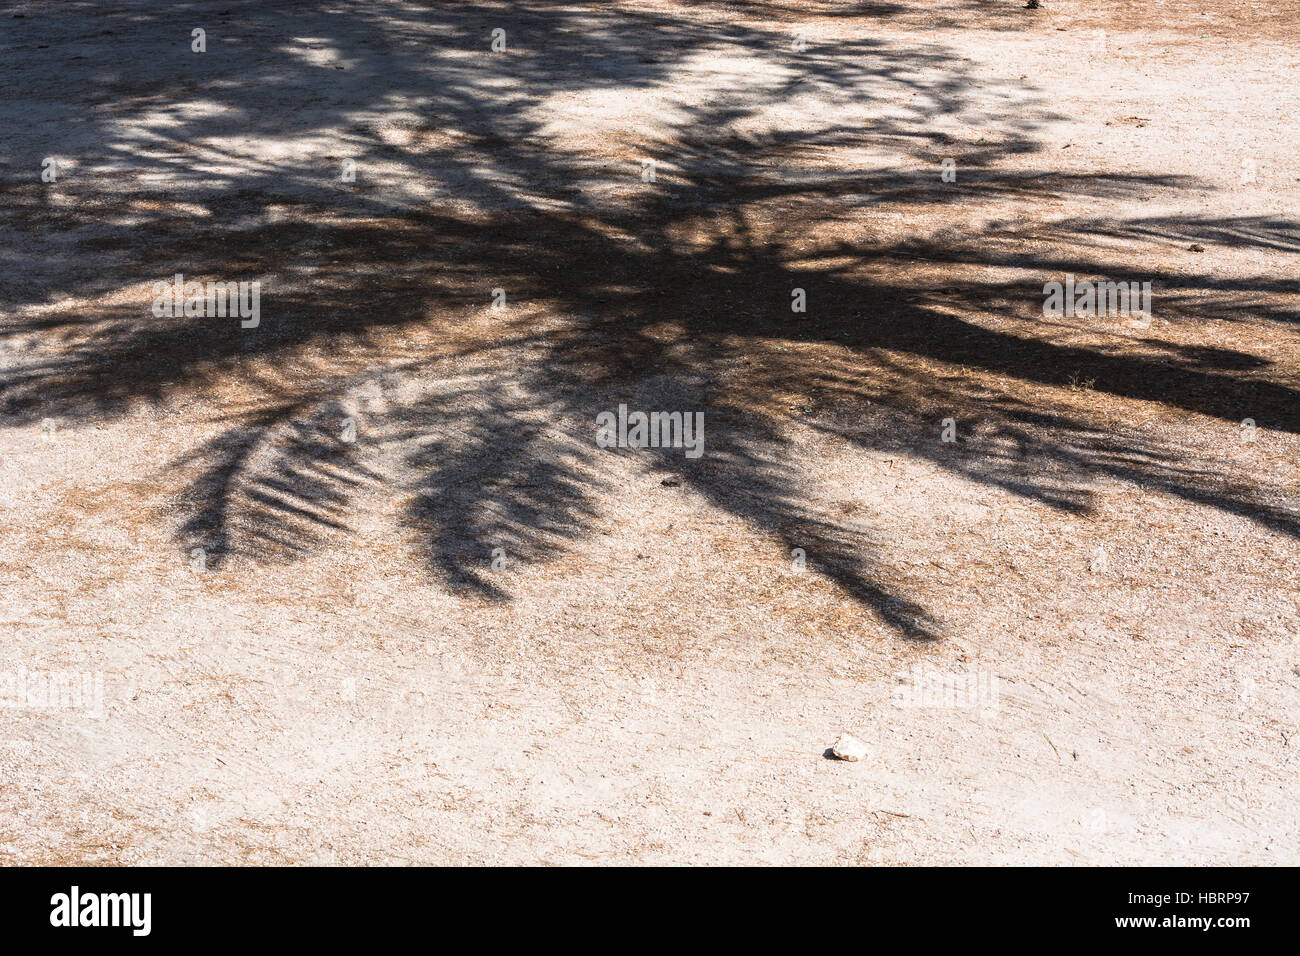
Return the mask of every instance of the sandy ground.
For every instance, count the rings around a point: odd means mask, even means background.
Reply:
[[[850,3],[219,3],[16,3],[0,27],[0,509],[0,864],[798,863],[1297,864],[1300,707],[1300,166],[1300,14],[1287,5],[1242,2]],[[618,408],[704,412],[704,451],[597,447],[595,416]],[[180,272],[189,280],[262,282],[258,327],[227,317],[155,317],[153,285]],[[1153,282],[1153,317],[1043,315],[1043,284],[1074,277]],[[866,744],[857,763],[825,755],[842,732]],[[51,676],[76,686],[45,700]]]

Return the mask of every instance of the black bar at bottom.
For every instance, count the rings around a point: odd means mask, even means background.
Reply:
[[[1295,869],[931,869],[636,871],[379,869],[8,869],[0,871],[0,910],[8,951],[74,937],[78,943],[142,945],[159,942],[327,944],[403,942],[434,930],[444,945],[453,944],[452,930],[521,936],[531,940],[672,942],[769,934],[780,927],[831,935],[823,941],[852,946],[884,944],[888,937],[867,934],[907,932],[919,942],[969,944],[979,939],[1021,942],[1099,939],[1169,940],[1179,945],[1198,938],[1219,945],[1289,938]]]

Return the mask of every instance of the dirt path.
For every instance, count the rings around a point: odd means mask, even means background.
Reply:
[[[1296,808],[1300,714],[1300,172],[1296,168],[1300,16],[1282,4],[1109,2],[873,4],[779,2],[459,5],[377,2],[342,11],[224,0],[175,18],[148,5],[72,17],[43,2],[19,3],[0,40],[0,228],[0,574],[0,863],[1300,863]],[[704,414],[704,450],[598,447],[596,415],[627,408]],[[1043,284],[1067,278],[1153,283],[1153,315],[1045,316]],[[155,283],[260,281],[259,319],[154,315]],[[860,763],[823,756],[843,731],[867,744]]]

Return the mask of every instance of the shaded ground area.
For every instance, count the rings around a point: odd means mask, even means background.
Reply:
[[[790,861],[1295,862],[1296,557],[1300,518],[1296,142],[1296,17],[1247,4],[1185,5],[1152,28],[1149,4],[983,3],[266,4],[19,5],[4,38],[0,218],[6,609],[4,651],[14,670],[105,674],[101,714],[26,706],[5,711],[0,851],[17,861]],[[704,413],[705,452],[597,447],[595,416],[618,407]],[[153,315],[154,287],[179,272],[189,281],[260,281],[261,320]],[[1151,282],[1154,315],[1044,316],[1044,284],[1065,279]],[[996,701],[908,703],[920,666],[1002,688]],[[825,746],[846,728],[869,743],[863,766],[822,760]]]

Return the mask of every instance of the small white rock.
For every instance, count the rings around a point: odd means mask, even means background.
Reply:
[[[867,749],[865,743],[848,734],[841,734],[832,747],[832,752],[837,759],[848,761],[858,761],[866,757]]]

